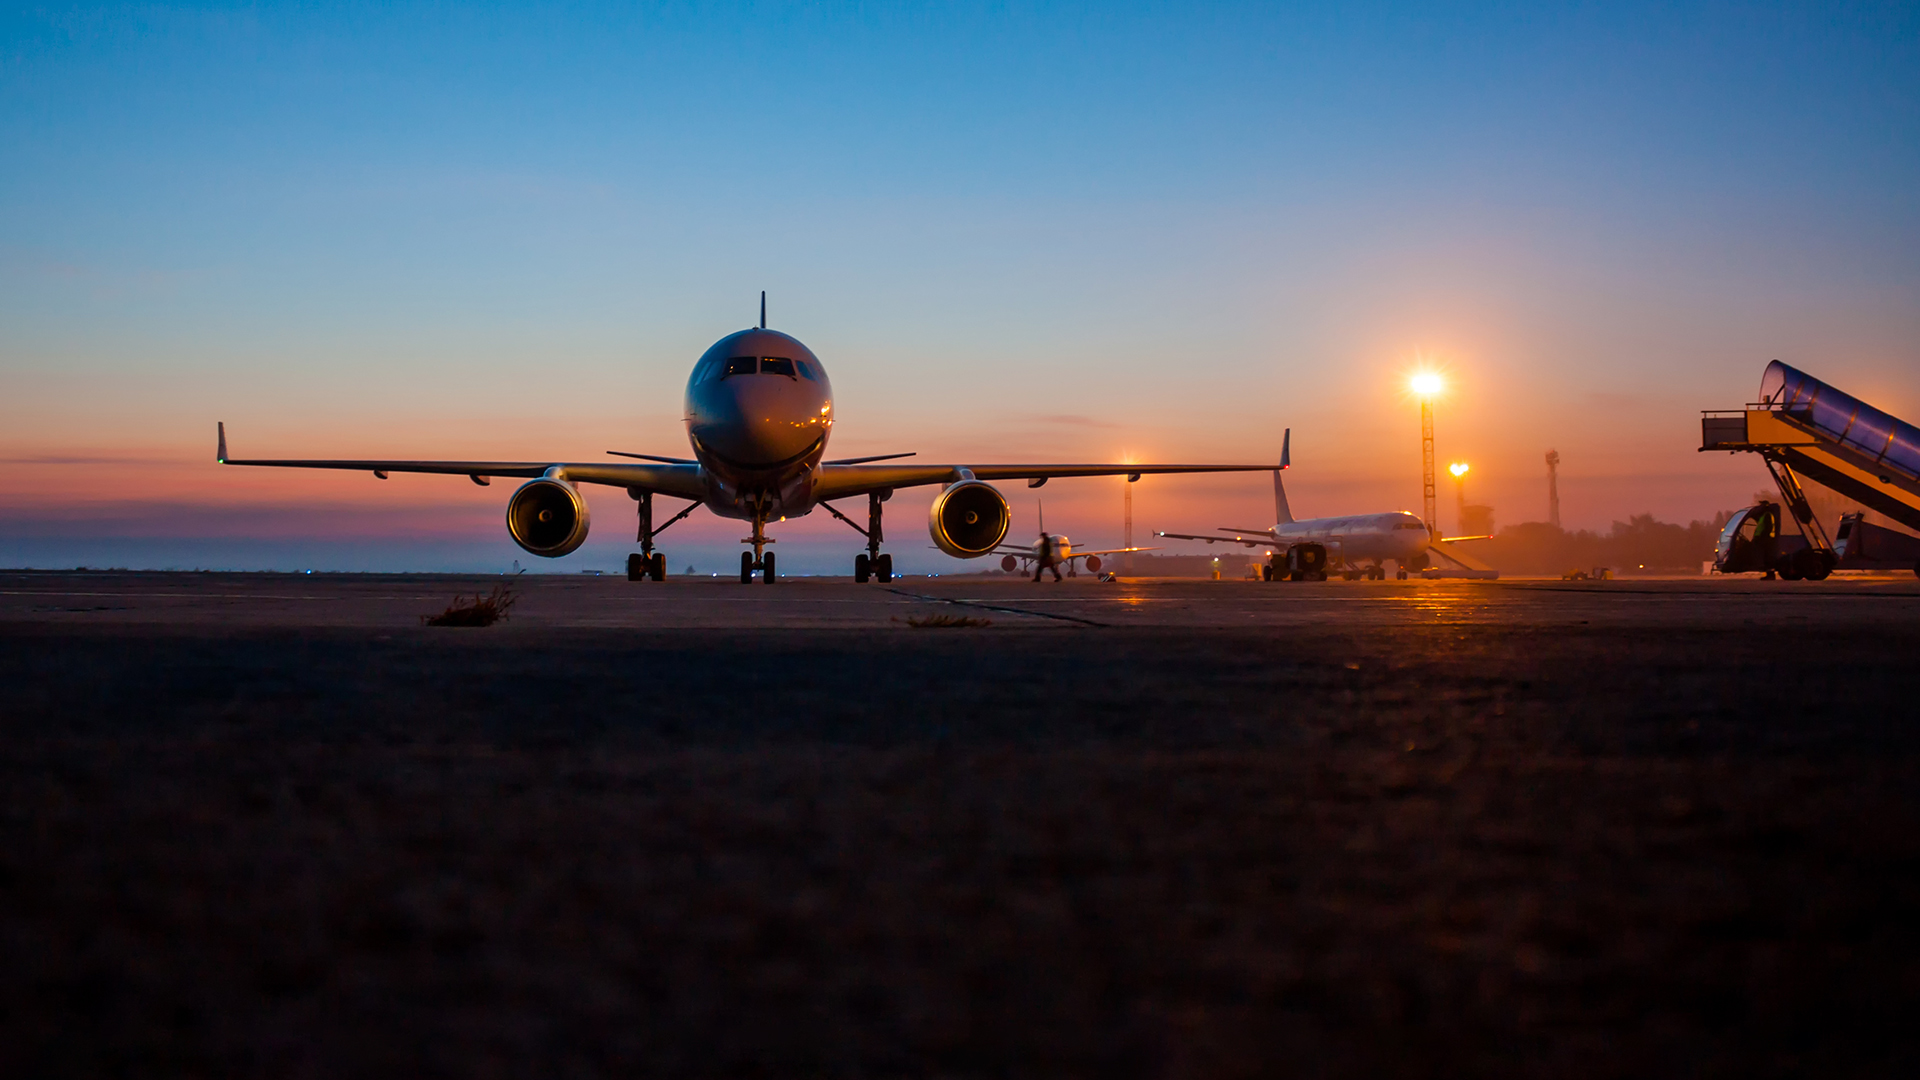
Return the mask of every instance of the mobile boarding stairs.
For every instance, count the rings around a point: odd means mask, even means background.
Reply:
[[[1716,546],[1714,569],[1724,573],[1763,571],[1787,579],[1822,579],[1835,569],[1911,570],[1920,576],[1920,537],[1865,522],[1858,513],[1843,516],[1832,541],[1815,517],[1801,485],[1804,476],[1908,528],[1920,532],[1920,430],[1785,364],[1774,360],[1765,371],[1758,401],[1742,410],[1703,411],[1701,450],[1759,453],[1781,494],[1781,503],[1762,502],[1733,515]],[[1789,511],[1799,536],[1783,535],[1780,507]]]

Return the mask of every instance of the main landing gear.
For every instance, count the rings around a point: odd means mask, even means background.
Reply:
[[[637,502],[638,530],[637,539],[643,550],[639,553],[630,553],[627,559],[627,574],[630,581],[652,580],[656,582],[663,581],[666,573],[665,554],[653,551],[653,541],[656,536],[687,516],[700,505],[697,501],[690,504],[666,523],[656,528],[652,524],[652,504],[653,492],[629,487],[628,494]]]
[[[891,556],[880,552],[879,548],[883,540],[882,517],[882,503],[892,496],[891,489],[869,493],[869,520],[866,528],[861,527],[829,503],[820,504],[834,516],[864,536],[868,542],[868,551],[856,556],[854,562],[854,577],[857,583],[866,583],[872,578],[883,584],[891,582],[893,575]]]

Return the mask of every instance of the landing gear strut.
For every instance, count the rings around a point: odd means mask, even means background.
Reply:
[[[882,515],[882,503],[892,496],[891,489],[869,493],[869,518],[867,528],[862,528],[830,504],[820,503],[833,515],[868,539],[867,552],[855,556],[854,576],[857,583],[866,583],[871,576],[884,585],[892,580],[891,555],[878,551],[883,540]]]
[[[761,572],[763,583],[772,584],[777,580],[776,560],[773,553],[764,551],[765,546],[776,542],[765,535],[765,525],[768,512],[768,503],[764,499],[755,503],[752,519],[753,535],[741,541],[753,545],[753,553],[741,552],[741,584],[750,584],[756,571]]]
[[[689,515],[700,503],[694,502],[656,529],[652,523],[652,504],[653,492],[629,487],[628,494],[637,502],[638,531],[636,540],[641,544],[642,552],[635,554],[630,553],[627,560],[627,573],[630,581],[652,580],[656,582],[664,580],[666,563],[664,554],[653,551],[653,541],[657,535]]]

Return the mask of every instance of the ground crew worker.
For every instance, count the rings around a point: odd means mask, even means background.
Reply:
[[[1044,571],[1050,568],[1057,583],[1062,577],[1056,557],[1055,541],[1050,535],[1042,531],[1037,545],[1038,553],[1034,582],[1039,582]]]

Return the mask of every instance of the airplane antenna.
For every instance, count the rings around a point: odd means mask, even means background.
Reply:
[[[762,289],[760,301],[760,316],[759,329],[766,329],[766,291]]]

